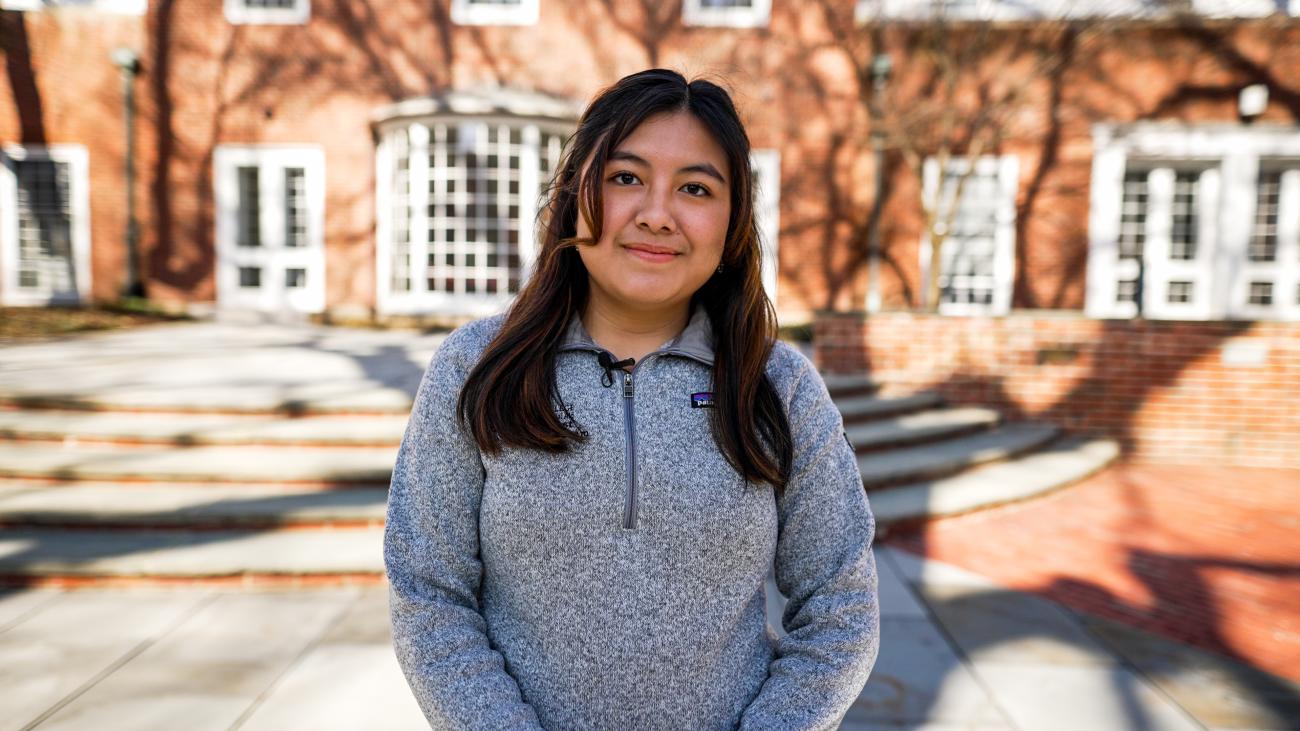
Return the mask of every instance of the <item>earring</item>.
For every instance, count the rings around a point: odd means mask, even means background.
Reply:
[[[721,264],[720,263],[716,270],[717,273],[722,273],[723,271],[723,265]]]

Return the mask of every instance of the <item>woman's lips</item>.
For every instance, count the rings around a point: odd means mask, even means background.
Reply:
[[[674,253],[656,253],[637,248],[626,247],[627,251],[634,256],[646,261],[653,262],[665,262],[673,260],[678,255]]]

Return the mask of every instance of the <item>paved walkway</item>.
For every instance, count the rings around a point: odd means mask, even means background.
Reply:
[[[288,590],[232,590],[219,588],[30,590],[0,595],[0,729],[426,729],[391,650],[385,585]],[[1085,619],[1047,600],[1006,589],[961,569],[882,546],[878,552],[882,584],[882,651],[874,673],[841,727],[847,731],[881,729],[1065,731],[1284,729],[1289,727],[1274,699],[1257,694],[1246,671],[1201,652],[1102,620]],[[780,616],[780,596],[770,593],[769,616]]]
[[[890,537],[891,544],[975,570],[1010,587],[1038,593],[1074,607],[1227,656],[1300,683],[1300,512],[1295,505],[1300,492],[1300,470],[1130,464],[1118,463],[1093,477],[1038,499],[930,523],[919,529]]]

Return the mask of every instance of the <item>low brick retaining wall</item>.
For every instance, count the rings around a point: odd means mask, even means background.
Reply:
[[[1126,459],[1142,462],[1300,468],[1300,323],[1230,321],[1096,320],[1072,311],[1023,310],[1004,317],[953,316],[890,310],[874,314],[817,312],[814,324],[814,360],[824,373],[864,372],[883,385],[883,396],[931,389],[942,393],[952,406],[976,405],[999,409],[1008,421],[1031,420],[1053,423],[1075,434],[1106,436],[1119,440]]]

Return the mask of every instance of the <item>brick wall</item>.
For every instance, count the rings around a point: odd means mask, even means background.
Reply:
[[[951,405],[978,405],[998,409],[1008,421],[1033,420],[1054,423],[1072,433],[1116,437],[1128,458],[1141,462],[1300,468],[1300,324],[1259,321],[1200,322],[1090,319],[1073,312],[1041,310],[993,318],[941,316],[917,312],[887,311],[865,317],[860,313],[818,313],[814,326],[815,363],[826,373],[866,372],[883,385],[882,395],[929,390],[941,392]]]

